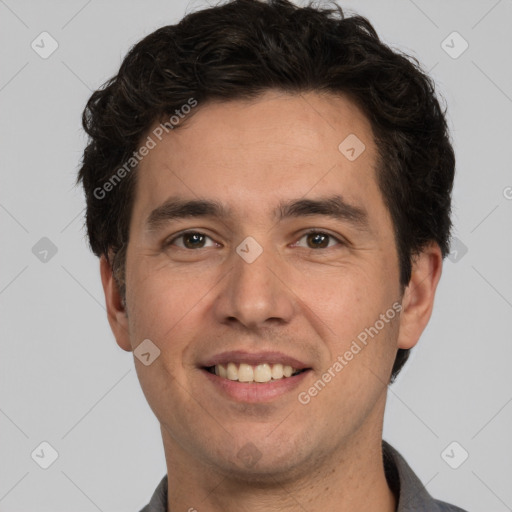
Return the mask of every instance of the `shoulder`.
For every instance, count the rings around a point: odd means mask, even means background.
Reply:
[[[389,485],[397,497],[398,505],[397,512],[416,512],[420,511],[437,512],[467,512],[460,508],[442,501],[436,500],[430,495],[423,484],[406,461],[398,451],[386,442],[384,440],[382,444],[383,452],[383,459],[386,476]]]
[[[155,490],[151,498],[149,503],[143,508],[139,512],[167,512],[167,499],[168,487],[167,474],[161,480]]]

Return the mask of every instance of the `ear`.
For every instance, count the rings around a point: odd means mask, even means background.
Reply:
[[[436,289],[442,273],[442,253],[437,243],[432,243],[413,259],[412,266],[411,279],[404,292],[402,303],[402,311],[400,317],[400,328],[398,338],[398,348],[409,349],[416,345],[431,316]]]
[[[128,319],[117,284],[113,276],[112,268],[104,254],[100,259],[100,269],[102,284],[104,292],[106,304],[108,320],[113,333],[116,339],[117,344],[125,351],[132,351],[128,332]]]

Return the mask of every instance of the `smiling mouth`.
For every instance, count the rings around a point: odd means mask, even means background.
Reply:
[[[296,369],[291,366],[278,363],[274,364],[269,364],[265,363],[256,365],[252,365],[244,363],[239,364],[231,362],[227,364],[219,364],[214,366],[204,367],[204,370],[221,378],[244,383],[258,383],[262,384],[285,379],[293,377],[310,369],[308,368],[300,369]]]

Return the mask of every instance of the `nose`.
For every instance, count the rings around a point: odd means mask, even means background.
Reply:
[[[291,321],[295,308],[292,287],[287,282],[286,267],[282,259],[266,246],[258,257],[252,263],[250,258],[246,259],[234,250],[230,257],[230,266],[231,270],[221,282],[221,287],[214,303],[214,311],[218,322],[225,323],[238,323],[250,329],[255,329],[272,324],[285,324]]]

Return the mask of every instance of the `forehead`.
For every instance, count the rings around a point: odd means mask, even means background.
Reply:
[[[357,106],[344,97],[314,93],[295,95],[271,91],[249,101],[211,102],[203,105],[199,104],[191,116],[182,125],[163,136],[139,165],[134,216],[147,218],[151,209],[162,203],[170,196],[181,196],[188,199],[211,197],[226,204],[230,210],[243,216],[256,211],[263,215],[274,210],[279,202],[288,198],[341,194],[348,202],[368,205],[367,210],[383,205],[375,178],[376,150],[370,123]],[[156,123],[147,134],[152,136]]]

